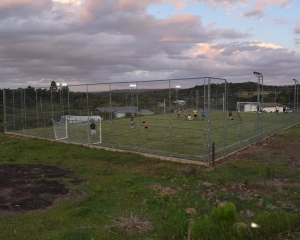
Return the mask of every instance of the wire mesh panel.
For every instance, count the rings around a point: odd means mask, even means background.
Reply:
[[[298,122],[298,116],[293,113],[283,112],[283,104],[271,103],[274,96],[270,88],[264,87],[265,100],[271,102],[267,104],[256,101],[259,98],[255,94],[258,85],[249,83],[246,89],[234,87],[224,79],[205,77],[195,78],[126,82],[117,82],[79,85],[53,84],[49,87],[41,88],[12,89],[3,90],[4,121],[5,131],[44,137],[64,141],[83,144],[92,144],[112,148],[124,149],[164,156],[210,162],[212,154],[212,145],[214,141],[215,156],[220,157],[260,140]],[[298,99],[292,95],[289,99],[281,100],[288,106],[292,106],[291,99]],[[279,106],[280,110],[276,113],[274,109]],[[291,89],[290,94],[294,93]]]

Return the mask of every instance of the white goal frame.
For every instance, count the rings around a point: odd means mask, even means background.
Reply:
[[[69,140],[73,142],[93,144],[102,144],[102,118],[99,116],[76,116],[66,115],[62,116],[59,122],[52,120],[53,124],[54,138],[57,140]],[[90,125],[93,121],[96,125],[96,129],[97,133],[95,139],[93,139],[91,134]]]
[[[259,102],[237,102],[237,111],[239,112],[257,112],[257,106],[259,106],[260,111],[261,109],[261,103]],[[250,106],[247,106],[247,110],[245,111],[245,106],[248,105]],[[243,109],[240,108],[243,106]]]

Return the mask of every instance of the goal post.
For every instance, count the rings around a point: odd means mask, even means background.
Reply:
[[[85,143],[92,144],[102,144],[102,118],[99,116],[79,116],[66,115],[60,117],[62,118],[58,122],[54,120],[53,121],[54,136],[56,140],[68,140],[73,142],[85,144]],[[92,136],[90,126],[92,122],[96,125],[96,132],[95,136]]]
[[[240,112],[256,112],[261,109],[261,104],[258,102],[237,102],[237,111]]]
[[[67,118],[61,118],[58,122],[53,119],[52,121],[53,123],[54,136],[56,140],[63,140],[68,139],[68,129]]]

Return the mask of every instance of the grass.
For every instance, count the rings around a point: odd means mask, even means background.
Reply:
[[[189,121],[185,120],[183,114],[179,120],[176,114],[155,115],[139,117],[135,119],[135,132],[130,127],[130,118],[110,120],[104,120],[101,125],[98,124],[98,133],[96,139],[91,139],[88,124],[72,125],[68,125],[68,141],[82,144],[87,143],[113,148],[129,149],[134,151],[196,160],[203,161],[207,161],[211,159],[210,155],[212,150],[211,143],[215,141],[215,156],[219,157],[248,145],[287,127],[293,125],[293,114],[284,114],[264,113],[260,114],[254,113],[239,113],[240,117],[235,113],[235,121],[230,121],[227,117],[227,112],[217,111],[213,111],[206,117],[206,121],[202,121],[200,117],[198,121]],[[31,135],[40,136],[54,139],[53,126],[44,128],[34,128],[15,131],[15,132]],[[142,125],[143,120],[149,124],[149,129],[144,129]],[[61,127],[59,131],[62,135],[66,135],[65,127]],[[100,128],[102,133],[102,143],[99,145],[100,139]]]
[[[89,148],[82,146],[21,137],[5,134],[0,136],[0,164],[37,164],[57,166],[74,171],[76,177],[83,180],[82,184],[70,186],[74,191],[71,198],[61,201],[55,206],[45,211],[33,211],[0,217],[0,239],[44,240],[49,239],[55,240],[78,239],[82,240],[99,239],[125,239],[142,240],[187,239],[190,228],[190,239],[248,239],[249,230],[256,239],[274,239],[280,234],[297,232],[297,226],[291,223],[299,221],[299,199],[292,193],[296,190],[290,186],[283,189],[287,192],[292,191],[289,195],[284,195],[258,183],[272,176],[272,169],[276,178],[289,176],[289,169],[286,163],[287,159],[271,159],[267,156],[261,156],[253,153],[250,159],[242,159],[236,163],[236,167],[229,163],[210,172],[206,173],[204,167],[162,161],[132,153],[121,153]],[[247,192],[239,193],[223,192],[219,190],[226,184],[242,184],[246,181],[249,186],[255,187],[266,205],[276,205],[276,201],[280,200],[284,202],[293,201],[296,207],[293,211],[293,215],[272,212],[268,215],[258,215],[269,211],[258,207],[258,199],[251,199],[246,196]],[[232,222],[244,222],[249,227],[250,221],[255,221],[263,227],[257,230],[250,229],[243,231],[233,227]],[[217,193],[213,198],[204,197],[208,190],[200,184],[206,181],[213,183],[212,191]],[[160,194],[161,190],[149,187],[158,183],[164,188],[175,189],[176,195]],[[299,139],[300,131],[297,127],[284,132],[283,136],[294,139]],[[226,208],[217,208],[217,200],[231,202]],[[254,211],[259,217],[254,216],[249,218],[239,212]],[[300,174],[293,174],[293,181],[300,182]],[[275,221],[270,222],[270,218],[277,219],[284,216],[285,222]],[[184,211],[188,208],[195,208],[195,213],[189,214]],[[272,232],[277,225],[280,231]],[[147,229],[139,232],[139,228]]]

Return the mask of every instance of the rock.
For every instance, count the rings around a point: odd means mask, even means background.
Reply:
[[[208,192],[206,195],[206,197],[210,198],[211,197],[215,196],[217,194],[214,192]]]
[[[246,216],[249,218],[253,217],[255,214],[249,210],[246,211]]]
[[[227,191],[225,187],[224,187],[219,190],[222,192],[226,192]]]
[[[208,187],[212,187],[215,186],[211,183],[207,182],[203,182],[202,185],[203,186]]]
[[[194,208],[188,208],[184,210],[186,211],[184,212],[189,213],[196,213],[196,209]]]

